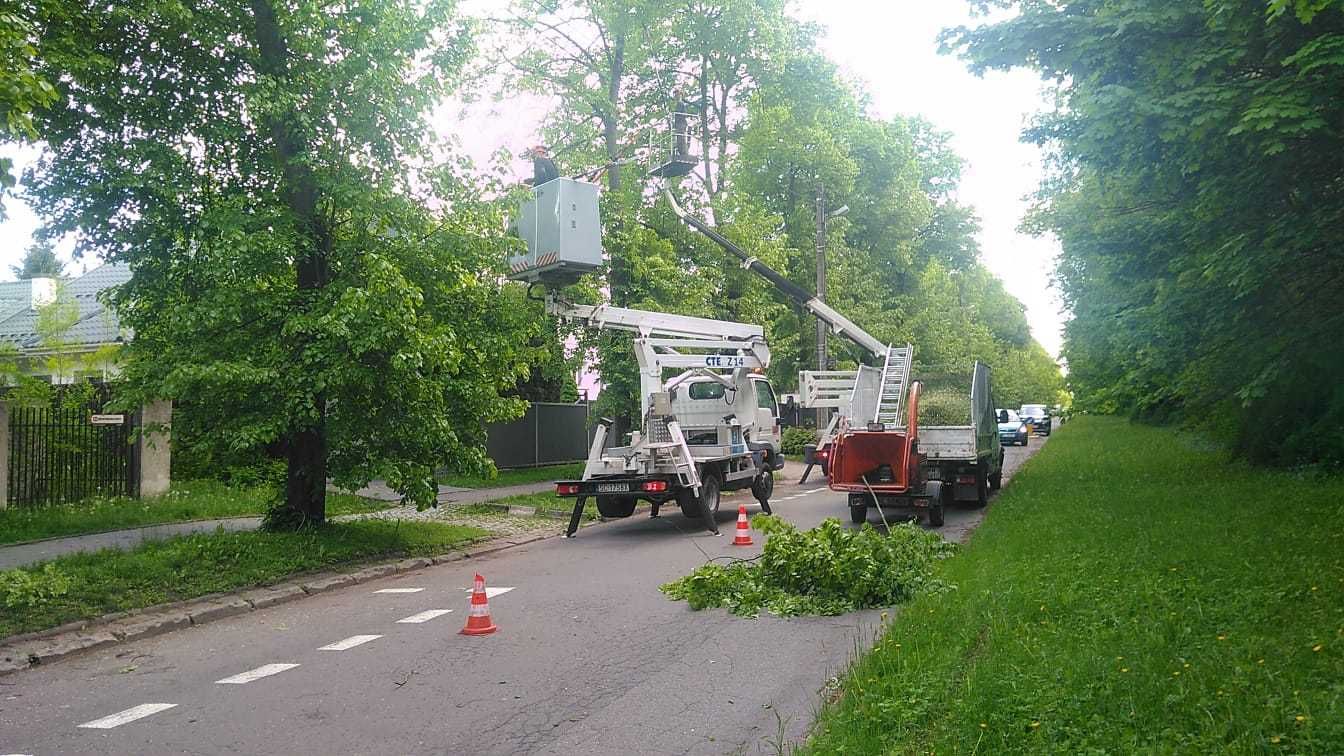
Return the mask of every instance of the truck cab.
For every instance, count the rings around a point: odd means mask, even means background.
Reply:
[[[752,374],[744,381],[738,381],[734,387],[706,375],[692,376],[671,389],[672,412],[678,420],[689,445],[741,444],[745,448],[765,450],[771,464],[783,458],[779,456],[782,440],[779,410],[774,389],[764,375]]]

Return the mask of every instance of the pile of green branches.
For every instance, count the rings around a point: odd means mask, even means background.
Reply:
[[[918,418],[920,426],[962,426],[971,424],[971,401],[966,389],[939,389],[923,391],[919,397]]]
[[[778,517],[756,516],[751,524],[767,538],[761,557],[725,565],[707,563],[681,579],[662,585],[660,590],[675,600],[686,600],[693,609],[726,607],[739,616],[756,616],[761,609],[780,616],[835,615],[861,609],[896,605],[922,593],[947,591],[950,586],[932,574],[936,562],[953,554],[955,547],[937,535],[908,524],[899,525],[883,536],[867,524],[858,530],[846,528],[836,519],[828,519],[812,530],[801,531]]]

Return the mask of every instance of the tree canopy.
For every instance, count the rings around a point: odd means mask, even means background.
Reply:
[[[1077,402],[1083,409],[1189,422],[1213,430],[1257,461],[1290,464],[1344,462],[1344,384],[1338,379],[1344,364],[1344,298],[1344,104],[1344,5],[1336,0],[1209,0],[1172,3],[1159,0],[1006,0],[989,4],[1018,11],[1010,20],[952,32],[947,39],[978,69],[1031,66],[1056,88],[1060,108],[1040,115],[1026,135],[1049,149],[1053,167],[1030,225],[1058,236],[1064,249],[1056,273],[1071,316],[1063,350]]]
[[[197,3],[153,0],[89,11],[79,3],[24,3],[21,11],[34,29],[35,75],[56,84],[56,103],[32,113],[33,126],[48,143],[29,190],[52,235],[73,233],[81,252],[131,264],[134,278],[112,295],[124,325],[136,333],[123,355],[127,403],[161,396],[186,400],[209,431],[195,441],[220,450],[268,447],[287,457],[288,520],[322,520],[327,480],[353,487],[379,475],[416,502],[433,503],[433,471],[440,465],[479,469],[485,464],[483,424],[521,411],[522,401],[500,399],[525,373],[540,318],[505,301],[499,277],[506,244],[499,209],[481,200],[481,190],[435,162],[425,114],[454,86],[472,49],[468,31],[449,3],[378,0],[349,4],[231,0]]]
[[[544,126],[548,140],[571,176],[601,168],[607,182],[603,213],[607,270],[585,289],[588,296],[608,295],[615,304],[763,324],[772,343],[771,378],[786,391],[796,386],[798,370],[816,367],[814,320],[702,236],[685,228],[662,202],[647,172],[668,157],[668,115],[675,106],[692,112],[697,168],[676,186],[682,201],[740,246],[809,291],[814,287],[815,200],[820,190],[829,209],[849,205],[850,213],[832,222],[827,242],[829,302],[883,340],[915,343],[918,360],[927,366],[983,360],[1004,375],[1005,400],[1055,402],[1063,383],[1053,359],[1031,339],[1021,304],[980,264],[975,213],[954,199],[962,162],[948,146],[948,136],[917,117],[882,120],[869,115],[860,92],[816,48],[817,29],[789,18],[782,3],[717,0],[658,0],[614,6],[601,0],[525,1],[495,21],[504,41],[489,59],[498,98],[525,92],[552,98],[556,105]],[[597,337],[603,392],[600,411],[630,421],[638,384],[626,337]],[[841,365],[869,358],[833,337],[827,347]]]

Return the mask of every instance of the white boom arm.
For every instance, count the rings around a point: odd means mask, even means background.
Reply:
[[[843,336],[867,351],[879,360],[886,361],[889,347],[815,296],[809,293],[747,253],[701,220],[686,212],[678,203],[670,188],[664,187],[664,193],[675,214],[681,219],[742,260],[742,267],[753,271],[770,281],[774,286],[804,307],[829,326],[834,332]]]
[[[647,415],[652,395],[665,389],[663,370],[676,369],[710,375],[723,382],[722,376],[714,371],[732,370],[734,383],[745,379],[750,372],[767,368],[770,363],[770,354],[762,326],[602,305],[582,305],[567,303],[548,295],[546,302],[547,313],[566,319],[576,320],[592,327],[629,331],[638,334],[634,342],[641,378],[641,416]],[[687,377],[684,373],[672,379],[671,384],[683,381]]]
[[[761,326],[689,316],[677,315],[610,306],[605,304],[593,306],[568,303],[548,296],[546,307],[548,313],[567,319],[578,320],[594,327],[631,331],[645,337],[658,336],[748,341],[764,341],[764,332]]]

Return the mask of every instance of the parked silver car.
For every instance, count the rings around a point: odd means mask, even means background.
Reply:
[[[1029,438],[1027,426],[1016,411],[1008,409],[997,409],[998,428],[1001,445],[1027,445]]]

